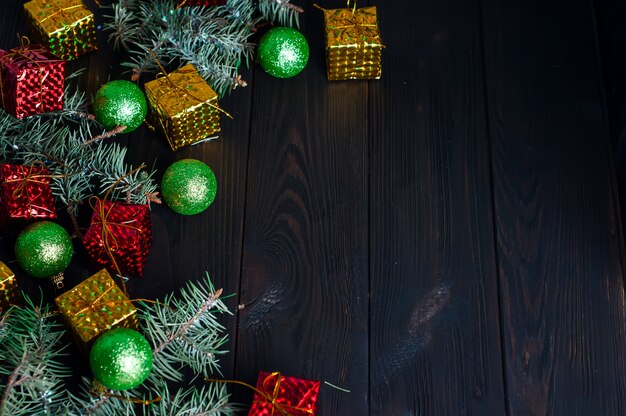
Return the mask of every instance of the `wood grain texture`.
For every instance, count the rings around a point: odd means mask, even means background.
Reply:
[[[370,82],[370,147],[371,267],[370,382],[372,415],[504,415],[504,396],[498,314],[497,285],[491,210],[489,157],[484,104],[479,28],[479,8],[474,1],[441,1],[437,2],[406,2],[403,7],[383,2],[377,4],[385,44],[383,79]]]
[[[324,68],[322,13],[310,7],[303,19],[303,30],[309,42],[311,53],[310,63],[305,71],[294,78],[283,80],[272,78],[259,69],[255,74],[245,219],[241,298],[248,305],[240,313],[239,338],[237,353],[237,377],[249,383],[255,383],[259,370],[278,371],[299,377],[327,381],[351,390],[348,394],[323,385],[319,401],[321,415],[364,415],[368,413],[368,287],[367,260],[368,252],[367,119],[367,82],[327,82]],[[342,2],[322,3],[324,7],[342,7]]]
[[[590,2],[576,0],[567,2],[518,1],[503,2],[483,0],[485,54],[496,222],[509,415],[625,415],[624,349],[625,337],[623,272],[620,256],[622,251],[610,159],[609,135],[603,112],[599,72],[595,55]]]

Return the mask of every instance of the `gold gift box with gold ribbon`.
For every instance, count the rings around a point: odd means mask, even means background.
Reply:
[[[376,7],[365,7],[353,9],[322,9],[324,13],[326,44],[327,72],[329,80],[366,79],[379,79],[382,73],[381,52],[384,47],[382,43],[378,26]]]
[[[145,84],[145,90],[150,109],[150,119],[153,127],[165,135],[170,145],[173,150],[208,139],[220,131],[220,122],[218,106],[218,96],[200,75],[192,64],[188,64],[165,76],[161,76],[156,79]]]
[[[94,19],[94,15],[84,4],[82,0],[33,0],[24,4],[24,8],[26,12],[26,19],[32,42],[42,44],[58,57],[65,60],[71,60],[97,48],[97,42]]]
[[[14,272],[10,269],[2,262],[0,262],[0,313],[6,310],[12,305],[21,303],[21,296],[19,292],[19,287]]]
[[[125,294],[116,284],[105,268],[87,279],[69,291],[57,297],[55,302],[66,322],[83,348],[89,346],[98,335],[112,328],[138,328],[136,314],[137,310]]]

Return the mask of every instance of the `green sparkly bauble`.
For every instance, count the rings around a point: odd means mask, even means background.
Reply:
[[[18,263],[22,269],[32,276],[40,278],[48,278],[64,271],[71,261],[73,254],[73,248],[70,236],[64,228],[54,222],[42,221],[30,225],[23,230],[19,235],[15,244],[15,252]]]
[[[262,68],[269,74],[278,78],[289,78],[294,76],[303,70],[308,61],[309,55],[309,48],[305,37],[298,31],[294,29],[285,27],[278,27],[270,30],[260,39],[258,46],[258,52],[259,62]]]
[[[97,339],[90,351],[90,366],[93,374],[98,381],[107,388],[115,390],[125,390],[139,386],[149,375],[153,366],[153,355],[151,347],[143,335],[133,329],[119,328],[105,332]]]
[[[117,80],[109,82],[100,88],[96,94],[94,101],[93,107],[96,119],[100,123],[108,130],[111,130],[118,126],[126,126],[125,133],[131,132],[140,126],[143,122],[147,113],[147,102],[144,94],[138,86],[131,82],[123,80]]]
[[[180,214],[187,215],[195,215],[207,209],[214,200],[217,192],[217,181],[214,173],[206,164],[198,160],[192,159],[183,159],[171,165],[165,172],[161,184],[161,189],[162,195],[167,205],[174,211]]]

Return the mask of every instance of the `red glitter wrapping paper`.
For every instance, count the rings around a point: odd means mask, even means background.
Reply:
[[[22,165],[1,164],[0,169],[0,223],[4,223],[9,220],[20,219],[52,219],[56,217],[55,203],[50,185],[51,176],[49,171],[45,167],[34,164],[30,166]]]
[[[8,51],[0,50],[0,85],[1,105],[7,112],[19,118],[42,113],[62,110],[64,102],[65,61],[59,59],[40,45],[29,45],[13,49]]]
[[[224,5],[226,4],[226,0],[180,0],[179,5],[180,7],[187,6],[215,6]]]
[[[261,371],[258,378],[256,389],[264,394],[255,393],[250,411],[247,416],[283,416],[287,415],[298,416],[308,416],[316,414],[317,406],[317,400],[319,393],[320,385],[319,381],[306,380],[288,376],[284,376],[277,372],[269,373]]]
[[[131,204],[107,201],[94,198],[92,201],[93,213],[90,226],[84,236],[83,242],[87,251],[92,259],[98,266],[107,268],[113,273],[120,274],[124,276],[141,277],[147,260],[152,238],[150,213],[148,205]]]

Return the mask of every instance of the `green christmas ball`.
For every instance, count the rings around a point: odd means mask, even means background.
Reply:
[[[171,165],[165,172],[161,184],[161,189],[162,195],[167,205],[174,211],[180,214],[187,215],[194,215],[202,212],[207,209],[214,200],[217,192],[217,181],[215,175],[208,165],[198,160],[192,159],[183,159]]]
[[[94,101],[93,107],[96,118],[107,130],[111,130],[118,126],[126,126],[125,132],[130,132],[138,128],[143,122],[147,113],[147,102],[144,94],[138,86],[130,81],[119,80],[109,82],[100,88],[96,94]]]
[[[278,27],[270,30],[260,39],[258,46],[258,52],[259,62],[262,68],[269,74],[278,78],[289,78],[294,76],[301,72],[307,64],[309,56],[309,48],[305,37],[298,31],[292,28],[282,27]]]
[[[73,254],[73,248],[70,236],[64,228],[54,222],[42,221],[30,225],[23,230],[19,235],[15,244],[15,252],[18,263],[27,273],[35,277],[42,278],[48,278],[64,271],[71,261]]]
[[[105,332],[97,339],[90,351],[90,366],[93,374],[98,381],[107,388],[117,390],[125,390],[139,386],[149,375],[153,366],[153,356],[151,347],[143,335],[133,329],[119,328]]]

